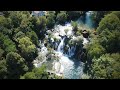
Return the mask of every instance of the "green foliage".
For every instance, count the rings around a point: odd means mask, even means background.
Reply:
[[[45,30],[46,26],[46,23],[47,21],[45,16],[41,16],[40,18],[39,16],[38,26],[40,30]]]
[[[27,72],[27,73],[23,75],[25,76],[21,76],[20,79],[36,79],[35,73],[33,72]]]
[[[47,20],[45,16],[40,16],[42,17],[31,17],[31,20],[30,21],[32,25],[32,30],[34,30],[40,39],[43,39],[44,37],[44,35],[46,31],[46,26]]]
[[[32,29],[36,32],[37,27],[38,17],[34,17],[34,16],[30,18],[30,21],[32,25]]]
[[[20,26],[22,21],[23,20],[29,17],[28,13],[24,13],[27,11],[11,11],[10,15],[9,16],[10,20],[11,19],[13,27],[16,28]]]
[[[81,36],[82,34],[82,30],[78,29],[76,33],[77,36]]]
[[[29,18],[24,18],[21,22],[19,29],[20,27],[20,32],[21,30],[24,34],[25,33],[29,31],[32,31],[32,27],[33,27],[32,23],[31,23]]]
[[[88,45],[90,46],[87,47],[88,53],[88,57],[91,59],[95,58],[99,58],[100,56],[106,52],[104,48],[98,43],[96,42],[94,42]]]
[[[28,72],[21,77],[21,79],[47,79],[48,76],[46,70],[45,72],[46,69],[44,65],[43,65],[39,68],[35,68],[30,72]]]
[[[2,11],[4,16],[7,18],[8,16],[9,18],[10,12],[10,11]]]
[[[25,17],[29,18],[30,16],[30,11],[21,11],[23,15],[24,13]]]
[[[83,74],[81,77],[81,79],[90,79],[90,76],[86,74]]]
[[[4,53],[4,50],[0,48],[0,58],[1,60]]]
[[[106,52],[111,53],[115,53],[120,51],[120,47],[119,49],[120,45],[120,42],[119,44],[120,40],[119,35],[120,34],[119,29],[120,31],[120,20],[119,19],[115,14],[111,13],[111,14],[106,15],[101,21],[98,28],[97,29],[98,33],[99,31],[99,35],[97,39],[98,39],[98,41],[100,44],[101,45],[106,49]]]
[[[37,32],[39,21],[38,17],[34,17],[34,16],[30,18],[30,21],[32,25],[31,29],[32,27],[32,31],[33,29],[37,34]]]
[[[5,18],[4,16],[0,16],[0,32],[1,32],[5,35],[9,35],[9,37],[12,33],[11,27],[12,29],[11,20],[10,18]]]
[[[73,27],[73,31],[76,33],[78,30],[78,26],[77,22],[73,21],[72,20],[71,24]]]
[[[120,66],[119,68],[120,64],[120,54],[116,53],[117,54],[110,54],[112,55],[108,54],[102,55],[101,57],[97,59],[93,59],[92,70],[91,69],[92,77],[92,78],[99,79],[119,79],[120,77]]]
[[[65,24],[66,20],[67,20],[67,16],[68,16],[65,11],[60,11],[62,12],[58,13],[56,19],[59,24]]]
[[[4,60],[0,59],[0,79],[6,79],[7,77],[7,66],[6,61],[7,60],[3,59]]]
[[[49,12],[49,15],[47,17],[47,25],[46,23],[47,27],[48,28],[50,29],[54,27],[55,23],[55,13],[53,12]]]
[[[34,68],[31,72],[28,72],[22,76],[21,75],[21,79],[60,79],[62,78],[54,74],[51,74],[51,75],[46,72],[46,67],[47,66],[43,65],[42,66],[38,68]]]
[[[0,16],[0,79],[7,79],[5,78],[14,79],[19,79],[21,75],[21,79],[49,79],[60,78],[55,75],[56,74],[49,75],[46,71],[46,67],[43,66],[39,68],[31,68],[27,66],[33,66],[32,61],[36,58],[37,54],[37,50],[36,46],[38,46],[38,37],[44,42],[47,44],[48,51],[47,55],[39,55],[38,59],[42,61],[44,59],[49,60],[47,61],[54,60],[58,60],[58,57],[54,55],[52,48],[52,44],[50,47],[50,43],[47,42],[48,38],[45,38],[46,31],[47,29],[45,28],[52,29],[57,21],[58,24],[64,24],[68,20],[74,20],[80,17],[85,15],[86,11],[58,11],[54,12],[54,11],[47,12],[47,16],[35,17],[36,16],[30,17],[30,11],[0,11],[4,14]],[[90,39],[90,43],[86,45],[87,53],[84,55],[88,56],[85,59],[91,60],[91,67],[89,67],[91,70],[91,78],[99,78],[112,79],[120,78],[120,67],[119,69],[120,63],[120,35],[120,12],[118,11],[93,11],[92,18],[95,22],[95,23],[99,25],[96,31],[97,31],[97,35],[91,35]],[[73,30],[77,36],[76,39],[67,39],[65,40],[65,44],[64,51],[68,52],[68,46],[72,46],[76,45],[77,51],[75,52],[80,51],[85,48],[81,46],[84,38],[80,37],[82,32],[82,26],[78,28],[78,26],[77,22],[72,21],[71,23],[73,27]],[[50,35],[49,33],[49,38],[54,38],[55,43],[60,41],[56,38],[52,36],[52,31]],[[89,78],[89,76],[84,75],[83,78]],[[66,34],[69,30],[65,30]],[[28,70],[29,69],[29,72],[27,72]],[[78,29],[81,28],[81,30]],[[87,64],[89,63],[88,61]]]
[[[12,35],[12,30],[10,29],[4,28],[6,27],[1,26],[0,28],[0,32],[4,34],[4,35],[8,35],[11,39]]]
[[[26,37],[21,38],[19,39],[19,43],[18,48],[19,46],[21,54],[28,62],[32,62],[33,60],[37,55],[37,50],[35,46],[31,41],[30,38]]]
[[[83,37],[79,36],[74,40],[74,44],[78,46],[81,46],[83,42]]]
[[[16,52],[16,47],[14,42],[8,38],[4,39],[4,41],[3,46],[4,44],[3,49],[4,49],[6,53],[11,52]]]
[[[29,32],[27,32],[26,35],[31,39],[32,43],[36,45],[37,47],[38,45],[38,38],[35,32],[33,31]]]
[[[115,14],[120,20],[120,11],[113,11],[112,14]]]
[[[4,50],[6,54],[10,52],[15,52],[16,51],[16,47],[14,42],[7,36],[4,36],[1,32],[0,35],[0,45],[3,50]]]
[[[99,39],[99,41],[104,48],[105,46],[106,51],[109,53],[115,53],[120,51],[120,36],[119,38],[120,32],[116,30],[110,32],[109,30],[105,30],[100,34]]]
[[[45,76],[46,78],[46,80],[48,76],[46,70],[45,72],[46,68],[43,64],[40,68],[37,68],[33,69],[33,73],[34,72],[37,79],[44,79]]]
[[[120,37],[119,39],[120,30],[119,32],[120,28],[120,21],[118,17],[114,14],[112,13],[113,14],[109,14],[105,16],[106,17],[102,19],[100,23],[98,28],[97,29],[97,30],[99,33],[98,39],[101,45],[105,48],[108,53],[115,53],[120,51],[120,47],[119,49],[120,45],[119,41],[120,43]]]
[[[76,44],[74,40],[69,40],[65,41],[69,44],[67,45],[71,47],[74,45],[76,45]]]
[[[21,31],[20,31],[14,35],[13,38],[17,43],[18,41],[18,39],[21,38],[25,37],[25,34]]]
[[[112,11],[93,11],[92,18],[93,21],[98,25],[102,18],[105,18],[103,17],[111,12]]]
[[[11,18],[12,24],[14,28],[20,27],[18,26],[20,25],[22,20],[22,15],[18,12],[20,11],[15,11],[11,12],[9,17]]]
[[[88,66],[90,66],[88,72],[90,69],[90,74],[91,78],[96,79],[96,78],[99,79],[113,79],[120,78],[120,68],[118,67],[120,62],[119,63],[120,53],[119,55],[120,49],[120,36],[119,38],[120,32],[120,25],[119,12],[115,12],[117,11],[113,12],[109,14],[108,14],[100,21],[99,26],[97,29],[98,35],[97,35],[93,37],[90,38],[92,38],[91,42],[87,48],[88,54],[87,52],[88,56],[88,60],[91,60],[92,61],[92,65],[91,63],[88,64],[87,62]]]
[[[0,26],[3,27],[10,29],[12,28],[11,21],[11,19],[9,18],[5,18],[4,16],[0,16]]]
[[[110,30],[108,31],[116,30],[120,30],[120,21],[118,17],[116,15],[112,14],[109,14],[104,17],[106,18],[103,18],[99,24],[99,27],[97,29],[98,32],[100,33],[106,29]]]
[[[85,11],[67,11],[69,21],[70,20],[75,20],[79,18],[81,17],[79,16],[84,16],[85,15]]]
[[[28,72],[28,68],[25,62],[25,59],[21,57],[18,53],[12,52],[11,52],[7,54],[6,59],[7,66],[8,72],[8,78],[13,79],[19,79],[20,77],[20,75],[24,74],[27,70]]]

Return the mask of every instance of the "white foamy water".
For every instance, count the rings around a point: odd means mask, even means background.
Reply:
[[[59,65],[58,62],[56,62],[54,67],[56,67],[55,70],[56,74],[60,76],[62,76],[67,79],[80,79],[80,76],[82,76],[83,70],[83,68],[81,67],[83,67],[81,62],[76,60],[72,61],[74,60],[69,59],[70,55],[73,54],[70,50],[68,55],[64,55],[63,52],[64,42],[65,38],[63,38],[58,46],[58,48],[56,52],[60,58],[59,61]],[[72,50],[74,50],[74,48],[69,49]]]
[[[54,29],[55,29],[56,33],[53,34],[56,36],[56,37],[60,35],[63,36],[68,35],[72,35],[73,34],[72,31],[72,25],[69,23],[64,26],[60,25],[56,25]],[[66,35],[65,30],[69,30],[68,31]]]
[[[87,44],[89,42],[88,39],[89,38],[83,38],[83,45]]]
[[[55,25],[54,30],[52,33],[54,35],[52,36],[60,40],[60,43],[55,43],[57,47],[58,46],[56,51],[54,52],[58,55],[59,59],[58,61],[54,61],[53,66],[54,70],[56,74],[56,75],[61,76],[62,76],[66,79],[80,79],[83,73],[83,63],[79,60],[74,60],[71,58],[70,60],[69,56],[70,58],[73,54],[74,56],[74,54],[76,47],[74,47],[74,46],[70,48],[69,46],[69,49],[66,55],[63,54],[64,50],[63,51],[65,36],[71,36],[72,34],[72,39],[75,40],[73,39],[77,39],[77,37],[73,35],[72,29],[72,27],[70,23],[68,23],[64,26],[60,25]],[[90,21],[91,23],[90,18],[90,13],[92,12],[87,12],[86,15],[86,19],[85,23],[90,25],[91,24]],[[48,52],[46,47],[45,47],[43,43],[41,50],[40,48],[39,51],[40,52],[47,54],[46,53]],[[83,38],[83,44],[87,44],[89,42],[87,38]],[[40,66],[42,63],[41,61],[41,63],[36,65],[36,66]],[[54,40],[55,39],[51,38],[52,42],[54,42]],[[66,29],[67,31],[67,32],[65,31]],[[44,60],[43,61],[44,63]]]

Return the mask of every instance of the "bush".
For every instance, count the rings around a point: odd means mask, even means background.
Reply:
[[[12,52],[11,52],[6,55],[6,59],[8,74],[8,78],[11,79],[19,79],[20,77],[20,75],[24,74],[27,70],[28,72],[28,68],[26,64],[25,59],[21,57],[18,53]]]
[[[120,67],[119,69],[120,63],[120,54],[116,53],[117,54],[110,54],[112,55],[108,54],[102,55],[101,57],[97,59],[93,59],[92,70],[91,69],[92,77],[92,78],[99,79],[119,79],[120,77]]]
[[[62,12],[58,13],[56,19],[58,23],[64,25],[67,19],[67,15],[65,11],[60,11]]]
[[[116,15],[112,14],[109,14],[104,17],[106,18],[103,18],[99,24],[99,27],[97,29],[98,32],[100,33],[106,29],[110,30],[108,31],[116,30],[120,30],[120,21],[118,17]]]

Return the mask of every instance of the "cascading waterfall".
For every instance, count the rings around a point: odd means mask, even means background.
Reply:
[[[81,62],[77,60],[75,60],[75,61],[68,58],[74,54],[75,53],[71,53],[75,50],[73,46],[69,51],[69,54],[65,55],[63,53],[63,49],[62,49],[64,46],[64,40],[66,38],[64,38],[62,39],[61,40],[61,41],[56,52],[59,54],[60,60],[59,58],[59,63],[60,63],[62,68],[61,68],[59,73],[57,69],[56,71],[58,75],[58,73],[61,74],[62,73],[64,77],[64,78],[69,79],[80,79],[80,77],[83,73],[83,67]]]
[[[68,54],[67,52],[68,57],[72,57],[74,55],[76,48],[76,46],[69,47],[68,45],[69,49],[68,47]]]
[[[59,57],[59,60],[54,62],[53,65],[53,67],[56,73],[56,75],[60,75],[59,76],[63,75],[64,78],[69,79],[80,79],[83,73],[83,63],[79,60],[74,60],[74,56],[72,59],[70,59],[74,54],[76,50],[76,46],[68,46],[68,51],[65,55],[63,52],[64,52],[65,41],[64,43],[65,39],[65,36],[67,36],[67,37],[72,35],[72,38],[74,38],[74,36],[72,32],[72,27],[70,23],[67,23],[65,26],[57,25],[54,27],[55,32],[54,33],[54,37],[55,37],[60,40],[60,43],[56,42],[53,42],[55,41],[51,39],[52,41],[52,43],[54,43],[56,50],[55,48],[55,53],[57,53]],[[85,23],[90,26],[91,25],[90,16],[90,12],[87,12],[86,15],[86,21]],[[47,53],[47,48],[43,45],[45,44],[42,44],[41,49],[41,51],[39,48],[39,52],[46,53]],[[88,42],[87,38],[83,38],[83,44],[89,43]],[[68,29],[68,31],[66,34],[65,29]]]
[[[64,46],[65,35],[64,31],[66,27],[67,28],[69,25],[69,29],[72,30],[72,26],[69,24],[64,25],[66,26],[59,26],[57,27],[61,33],[62,35],[60,36],[62,36],[60,40],[60,42],[56,51],[56,53],[57,53],[59,57],[59,61],[57,63],[55,60],[54,66],[56,74],[57,75],[62,76],[62,74],[64,78],[69,79],[80,79],[80,77],[83,73],[83,65],[81,61],[79,60],[73,60],[69,58],[69,57],[73,56],[76,48],[75,46],[70,47],[69,45],[68,48],[69,46],[67,54],[62,53],[64,52],[64,48],[63,50]],[[69,35],[72,34],[72,32],[71,34],[69,30]]]
[[[63,52],[64,42],[65,38],[61,39],[61,41],[59,45],[58,46],[57,51],[59,52]]]

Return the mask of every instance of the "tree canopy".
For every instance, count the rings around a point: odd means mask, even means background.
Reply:
[[[120,67],[119,69],[120,63],[120,54],[116,53],[112,53],[114,54],[107,54],[103,55],[99,58],[97,59],[93,59],[92,70],[92,77],[98,79],[119,79],[120,77]]]
[[[26,37],[22,37],[24,38],[20,38],[18,42],[19,42],[19,45],[18,45],[21,55],[29,62],[31,62],[33,59],[34,58],[37,56],[37,50],[35,46],[31,41],[30,38]]]
[[[24,74],[27,70],[28,72],[28,68],[26,64],[25,59],[21,57],[18,53],[12,52],[11,52],[6,55],[6,59],[8,74],[8,78],[15,79],[19,79],[20,77],[20,75]]]
[[[85,21],[88,15],[85,13],[88,11],[46,11],[44,15],[42,16],[32,16],[32,12],[30,11],[1,11],[0,20],[0,79],[57,79],[61,78],[59,77],[55,74],[51,74],[47,72],[48,68],[51,69],[53,68],[48,67],[53,65],[53,60],[57,60],[54,62],[56,62],[60,61],[56,53],[56,50],[60,44],[63,39],[63,56],[64,55],[74,61],[73,59],[78,60],[84,63],[85,67],[82,68],[86,70],[86,71],[84,75],[83,74],[83,78],[100,79],[119,79],[120,77],[120,67],[119,69],[120,63],[120,11],[92,11],[89,18],[94,22],[97,26],[92,29],[88,27],[87,29],[87,22],[84,26]],[[56,30],[56,26],[61,27],[59,28],[66,26],[67,23],[71,24],[72,30],[72,34],[68,35],[71,31],[69,33],[69,28],[65,28],[65,35],[62,35],[62,31],[60,31]],[[39,67],[38,67],[33,64],[39,64],[37,63],[41,63],[43,64]],[[89,43],[84,44],[85,40],[89,41],[87,42]],[[81,23],[77,22],[80,20],[83,22],[81,25]],[[72,56],[68,55],[68,53],[71,54],[75,54]],[[82,33],[86,30],[87,34]],[[54,36],[58,35],[58,37]],[[63,38],[65,39],[64,41]]]

